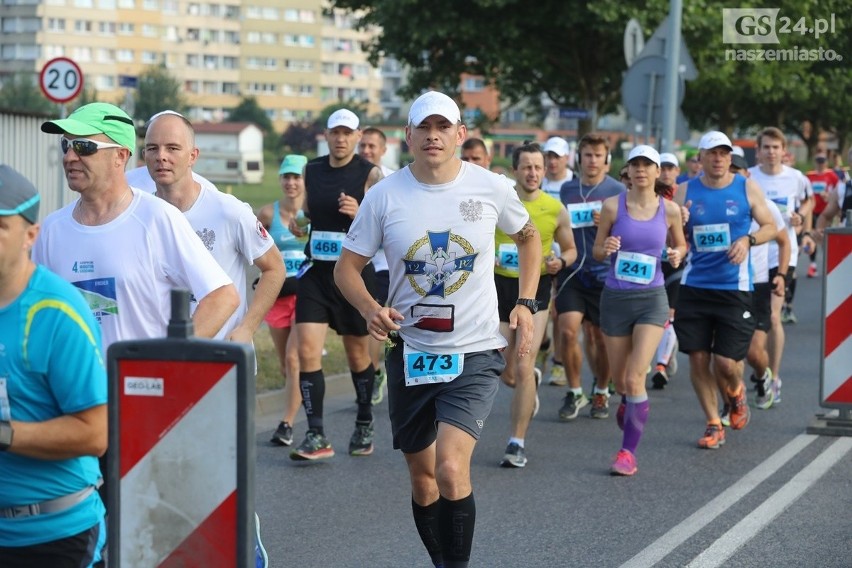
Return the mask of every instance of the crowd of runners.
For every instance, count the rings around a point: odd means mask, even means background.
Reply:
[[[707,426],[696,438],[697,448],[718,450],[726,441],[726,429],[745,429],[753,413],[782,403],[784,324],[794,324],[796,269],[802,254],[806,278],[818,277],[816,255],[824,232],[852,203],[852,181],[847,170],[829,167],[825,148],[816,152],[813,170],[804,175],[788,163],[787,138],[772,125],[757,134],[754,164],[723,132],[705,132],[694,151],[661,154],[651,146],[635,146],[615,179],[610,136],[593,132],[580,137],[574,148],[560,136],[519,145],[512,153],[510,176],[492,173],[487,144],[469,136],[455,101],[432,90],[412,104],[404,136],[414,161],[396,172],[382,164],[387,138],[346,108],[334,112],[326,123],[327,156],[286,155],[279,166],[280,198],[255,212],[191,170],[199,154],[191,121],[172,111],[159,112],[146,123],[142,168],[126,171],[137,144],[133,120],[114,105],[95,102],[41,128],[60,137],[66,180],[79,199],[37,224],[38,192],[15,171],[0,165],[0,338],[15,357],[0,360],[0,469],[9,488],[0,501],[0,565],[98,565],[105,537],[102,477],[96,458],[106,451],[106,395],[103,353],[114,341],[164,336],[170,315],[169,289],[190,288],[196,335],[248,343],[265,321],[285,380],[283,415],[270,440],[298,461],[326,460],[336,455],[324,426],[325,373],[322,356],[329,328],[341,337],[358,407],[346,453],[366,457],[374,451],[374,413],[387,391],[394,448],[401,450],[409,468],[414,525],[434,566],[468,566],[476,516],[470,460],[501,383],[513,389],[509,425],[505,452],[494,461],[507,468],[523,468],[535,455],[534,422],[542,384],[564,389],[558,420],[571,423],[583,412],[600,421],[614,417],[623,433],[609,471],[627,477],[639,471],[639,442],[653,409],[649,390],[666,388],[677,373],[677,352],[688,357],[688,373]],[[261,274],[247,295],[246,269],[253,264]],[[78,362],[74,376],[56,370],[59,360]],[[258,566],[267,564],[256,522]],[[33,375],[43,377],[37,389],[24,379]],[[583,385],[583,360],[591,374]]]

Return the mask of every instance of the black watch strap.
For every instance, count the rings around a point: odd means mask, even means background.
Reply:
[[[754,247],[756,244],[756,237],[752,234],[748,234],[748,239],[749,245],[750,247]]]
[[[0,421],[0,451],[6,451],[11,446],[14,432],[11,423],[7,421]]]
[[[526,307],[534,314],[538,312],[539,308],[538,303],[536,299],[524,298],[520,298],[516,301],[516,305],[521,305]]]

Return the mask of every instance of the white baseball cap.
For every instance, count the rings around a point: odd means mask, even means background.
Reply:
[[[701,138],[699,144],[699,150],[707,150],[719,147],[726,147],[733,152],[733,145],[728,137],[724,133],[717,131],[711,131],[704,134]]]
[[[646,159],[654,163],[659,167],[661,162],[660,155],[653,147],[646,145],[640,145],[633,148],[628,155],[628,163],[634,159],[641,157]]]
[[[430,116],[435,115],[441,116],[453,123],[459,123],[461,119],[459,108],[455,101],[448,96],[437,91],[429,91],[417,98],[411,106],[409,113],[409,124],[413,126],[417,126]]]
[[[562,157],[566,156],[570,154],[570,148],[568,142],[564,139],[560,137],[551,137],[546,142],[543,148],[544,153],[552,152]]]
[[[327,122],[327,128],[330,130],[336,127],[341,126],[348,128],[352,130],[357,130],[359,127],[359,119],[352,111],[345,109],[339,109],[330,115]]]
[[[745,153],[743,148],[739,146],[733,146],[732,151],[733,154],[736,155],[743,157],[745,156]]]
[[[667,153],[660,154],[660,165],[673,165],[679,168],[679,161],[676,155],[672,153]]]

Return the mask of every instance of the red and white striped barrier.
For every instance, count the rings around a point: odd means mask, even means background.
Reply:
[[[852,409],[852,228],[838,228],[826,230],[824,257],[822,355],[820,397],[820,405],[827,408]]]

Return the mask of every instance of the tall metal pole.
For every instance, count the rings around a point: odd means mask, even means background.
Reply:
[[[668,152],[674,151],[675,125],[678,104],[677,95],[678,91],[681,37],[682,0],[670,0],[668,44],[666,46],[666,72],[664,88],[663,128],[658,150]]]

